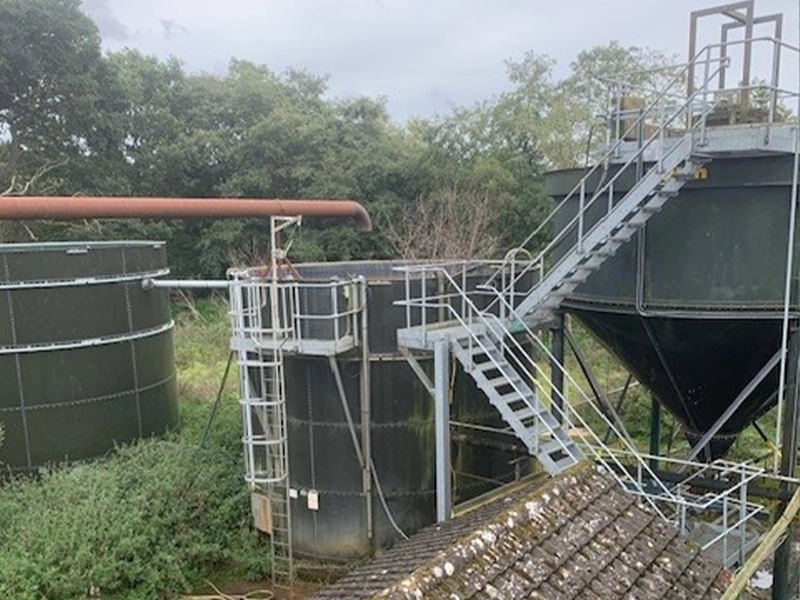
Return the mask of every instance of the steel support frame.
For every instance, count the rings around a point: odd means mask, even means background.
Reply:
[[[449,521],[453,513],[453,505],[451,472],[451,436],[450,427],[451,423],[449,385],[450,377],[450,348],[447,338],[434,341],[434,376],[432,381],[428,376],[413,354],[405,346],[399,346],[400,351],[415,374],[434,400],[436,505],[436,522]]]
[[[435,439],[436,504],[436,512],[437,522],[443,522],[449,520],[452,516],[452,485],[450,472],[451,460],[450,415],[449,381],[450,377],[450,349],[447,340],[440,340],[435,343],[434,354],[434,363]]]
[[[742,1],[692,12],[690,16],[690,27],[689,58],[690,64],[687,76],[687,95],[691,96],[694,91],[694,84],[695,66],[691,63],[697,54],[697,26],[700,18],[716,15],[728,17],[741,26],[745,26],[745,41],[753,38],[754,12],[754,0],[744,0]],[[745,87],[750,85],[750,74],[752,58],[752,43],[746,43],[744,50],[742,80]],[[724,82],[724,68],[721,73],[721,81]],[[746,97],[743,97],[744,103],[747,104]]]
[[[634,445],[632,440],[625,427],[624,423],[617,412],[614,406],[600,385],[587,359],[582,350],[567,328],[562,331],[565,338],[571,348],[584,376],[600,405],[602,410],[617,429],[620,435],[624,437],[629,444]],[[561,363],[563,366],[564,362],[562,357]]]

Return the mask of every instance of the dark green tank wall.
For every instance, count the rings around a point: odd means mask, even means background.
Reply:
[[[388,507],[401,529],[409,534],[435,521],[434,421],[433,400],[397,349],[396,330],[405,326],[405,311],[393,304],[406,296],[402,275],[392,271],[393,263],[372,262],[298,266],[303,278],[329,280],[335,277],[362,275],[367,283],[372,455]],[[310,356],[286,356],[285,363],[291,486],[301,492],[315,489],[319,494],[319,510],[309,510],[302,498],[293,504],[294,551],[321,558],[344,559],[362,557],[390,545],[399,537],[387,518],[376,493],[373,498],[374,540],[368,538],[366,505],[362,491],[361,473],[328,359]],[[514,455],[481,444],[487,435],[471,431],[472,443],[453,443],[454,487],[457,501],[465,500],[491,489],[491,481],[510,481],[514,476]],[[456,368],[451,419],[482,425],[500,426],[500,418],[469,377]],[[360,425],[360,348],[353,353],[336,357],[353,419]],[[325,315],[330,296],[328,291],[305,294],[301,301]],[[432,360],[420,357],[424,369],[432,371]],[[430,293],[437,289],[432,282]]]
[[[765,156],[714,160],[707,165],[700,178],[691,181],[655,215],[639,233],[601,266],[564,305],[607,345],[682,423],[693,438],[709,428],[780,346],[780,319],[783,302],[793,157]],[[717,447],[726,448],[740,431],[774,404],[778,376],[772,373],[723,429]],[[579,169],[549,173],[546,181],[550,194],[559,202],[585,172]],[[564,207],[555,225],[561,231],[577,209],[577,201]],[[634,182],[629,177],[617,186],[615,200],[619,200]]]
[[[0,448],[0,464],[19,470],[34,469],[53,462],[80,460],[103,455],[117,444],[158,433],[177,425],[177,400],[171,324],[167,292],[159,290],[143,291],[140,279],[166,268],[165,246],[161,243],[124,242],[120,243],[65,243],[30,245],[0,245],[0,419],[5,429],[5,441]]]

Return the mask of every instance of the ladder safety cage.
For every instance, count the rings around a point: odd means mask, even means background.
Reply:
[[[280,346],[284,351],[317,355],[335,355],[360,345],[360,317],[365,308],[361,288],[366,284],[363,277],[333,281],[319,281],[300,279],[283,279],[273,280],[258,270],[229,271],[231,282],[231,313],[233,321],[233,338],[238,343],[261,348]]]

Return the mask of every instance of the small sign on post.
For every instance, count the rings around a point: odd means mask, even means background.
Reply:
[[[272,521],[270,501],[268,497],[258,492],[251,493],[251,508],[254,526],[258,530],[268,534],[272,534]]]

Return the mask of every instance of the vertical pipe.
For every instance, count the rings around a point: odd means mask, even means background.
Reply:
[[[787,395],[792,401],[786,402],[784,407],[778,406],[778,429],[780,430],[780,422],[783,418],[782,453],[782,472],[794,476],[797,455],[798,437],[798,360],[800,352],[800,341],[795,320],[791,345],[793,360],[789,363],[793,392]],[[800,167],[800,128],[795,128],[795,150],[793,167],[790,218],[789,240],[787,252],[787,261],[782,348],[786,348],[790,300],[794,270],[792,260],[794,256],[794,238],[796,226],[796,215],[798,195],[798,171]],[[793,528],[789,522],[783,542],[776,551],[774,559],[773,600],[789,600],[789,572],[791,560],[791,544]],[[781,378],[779,382],[782,391],[786,362],[786,351],[783,352],[784,359],[781,363]],[[781,515],[788,505],[782,500],[776,508],[776,514]],[[800,94],[797,98],[797,110],[800,115]],[[779,393],[779,403],[783,401],[782,393]],[[782,417],[783,410],[788,414]],[[797,66],[800,70],[800,59]]]
[[[794,155],[787,250],[786,266],[784,286],[784,300],[782,320],[782,335],[781,342],[782,358],[780,367],[775,442],[776,447],[782,447],[782,438],[784,409],[783,405],[784,401],[785,384],[787,369],[787,352],[790,323],[789,317],[792,300],[792,289],[794,274],[795,237],[797,224],[798,178],[798,170],[800,170],[800,128],[795,128]],[[800,95],[798,95],[798,110],[800,110]],[[776,460],[775,471],[778,465]]]
[[[794,477],[796,469],[796,460],[798,449],[798,424],[800,413],[798,409],[798,360],[800,356],[800,332],[797,320],[792,320],[789,341],[787,364],[787,379],[785,389],[782,444],[781,449],[781,474],[788,477]],[[794,527],[790,524],[783,541],[775,552],[774,563],[774,576],[772,592],[772,600],[789,600],[793,597],[790,593],[791,550]],[[780,516],[786,509],[788,504],[786,500],[781,500],[775,508],[775,515]],[[781,490],[789,493],[793,492],[788,483],[782,481]]]
[[[746,8],[745,39],[744,49],[742,83],[743,88],[741,102],[745,111],[749,108],[750,100],[750,92],[749,88],[751,84],[750,78],[752,58],[752,43],[754,27],[754,6],[752,3]]]
[[[698,13],[692,13],[690,16],[690,23],[689,44],[688,57],[689,63],[687,77],[687,98],[691,98],[694,92],[695,61],[695,57],[697,42],[697,25],[699,17]]]
[[[436,496],[436,506],[437,522],[443,522],[451,519],[452,509],[452,504],[450,470],[451,461],[450,432],[450,410],[448,389],[449,385],[449,347],[446,340],[439,340],[435,342],[434,355],[435,438]]]
[[[552,384],[551,397],[551,403],[557,408],[555,416],[558,422],[564,424],[564,403],[563,399],[564,385],[564,374],[562,368],[565,358],[565,335],[564,331],[565,323],[565,316],[562,311],[558,311],[555,316],[555,323],[551,329],[552,337],[551,380]]]
[[[718,90],[725,90],[726,80],[726,71],[725,62],[727,58],[728,50],[727,46],[728,44],[728,35],[729,27],[724,25],[721,27],[720,50],[720,67],[718,77]]]
[[[709,77],[711,57],[711,49],[709,46],[706,50],[704,69],[703,83],[701,88],[702,92],[701,122],[700,125],[700,146],[706,146],[706,138],[707,118],[709,110],[708,88],[709,84]]]
[[[373,540],[374,536],[374,524],[372,489],[372,482],[370,467],[372,463],[371,450],[371,383],[370,356],[368,332],[367,289],[366,279],[361,277],[358,287],[359,293],[359,307],[361,311],[361,372],[360,376],[361,444],[364,461],[362,473],[362,488],[365,496],[367,520],[367,531],[368,539]]]

